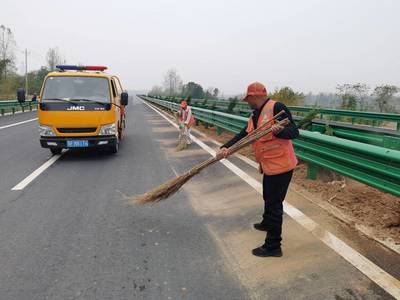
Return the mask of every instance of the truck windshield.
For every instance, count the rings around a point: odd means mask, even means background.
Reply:
[[[110,103],[110,94],[108,80],[109,79],[96,77],[83,77],[56,76],[52,77],[48,77],[46,81],[43,93],[42,101],[61,100],[81,100],[79,99],[91,100],[99,102]]]

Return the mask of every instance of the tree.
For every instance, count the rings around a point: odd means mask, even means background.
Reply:
[[[164,86],[168,96],[176,96],[178,93],[182,86],[182,81],[176,70],[172,69],[171,69],[166,72],[166,73],[164,77]]]
[[[342,109],[352,110],[356,110],[357,108],[357,97],[354,92],[353,85],[349,84],[343,84],[341,85],[337,85],[336,88],[338,92],[337,91],[337,96],[341,98],[342,101],[341,106]]]
[[[163,90],[161,86],[155,85],[157,86],[153,86],[148,95],[151,96],[158,96],[156,97],[163,95]]]
[[[0,25],[0,71],[1,71],[0,75],[4,73],[4,78],[6,81],[7,77],[7,73],[14,68],[15,59],[14,50],[16,43],[14,39],[14,36],[10,28],[5,27],[4,25]]]
[[[275,100],[283,103],[287,105],[298,105],[302,104],[304,98],[304,94],[300,92],[295,92],[289,87],[284,87],[280,89],[276,89],[274,92],[271,96],[271,98]]]
[[[46,60],[50,71],[54,71],[57,65],[64,63],[65,63],[65,60],[60,53],[58,48],[57,47],[55,48],[49,48],[46,55]]]
[[[375,101],[378,106],[380,112],[386,112],[389,110],[390,104],[389,106],[390,101],[395,94],[399,92],[400,92],[399,88],[393,85],[380,85],[382,86],[378,86],[374,89],[373,96],[376,96]]]
[[[36,70],[28,73],[28,78],[30,89],[30,93],[38,95],[40,92],[41,87],[44,79],[47,74],[48,74],[49,70],[44,66],[43,66],[38,70]]]
[[[219,90],[218,88],[210,87],[205,91],[204,92],[204,97],[208,99],[218,99]]]
[[[182,95],[185,97],[191,96],[191,98],[197,99],[201,99],[205,97],[205,94],[203,89],[201,85],[194,82],[189,82],[183,86],[182,91]]]
[[[218,100],[219,90],[218,88],[214,88],[213,92],[213,96],[216,100],[217,98]]]
[[[206,88],[208,89],[204,91],[204,98],[209,99],[213,99],[213,89],[212,87],[208,87],[210,88]]]
[[[360,110],[362,111],[366,110],[367,106],[367,105],[366,101],[369,95],[369,92],[370,88],[365,84],[358,83],[352,85],[353,92],[355,95],[357,99],[360,106]]]
[[[358,106],[362,111],[367,109],[367,101],[369,96],[369,92],[370,88],[365,84],[358,83],[356,84],[347,84],[337,85],[336,89],[338,90],[337,95],[341,98],[342,102],[340,107],[344,109],[356,110]]]

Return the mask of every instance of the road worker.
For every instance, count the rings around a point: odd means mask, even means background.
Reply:
[[[178,119],[180,131],[179,140],[184,139],[185,139],[186,143],[187,144],[191,144],[192,142],[190,135],[190,130],[191,126],[195,123],[195,119],[193,114],[192,113],[190,105],[189,107],[186,100],[182,100],[184,101],[181,101],[180,108],[178,112]]]
[[[228,148],[260,126],[263,121],[269,120],[283,109],[290,122],[285,126],[271,123],[266,127],[272,127],[272,133],[265,136],[254,142],[253,147],[256,159],[259,164],[259,171],[263,176],[263,186],[264,214],[261,222],[254,224],[254,228],[258,230],[267,232],[264,245],[252,250],[253,255],[264,257],[271,256],[278,257],[282,256],[281,243],[283,208],[283,204],[294,169],[298,162],[294,152],[291,140],[298,137],[299,131],[294,123],[290,112],[284,104],[270,99],[267,95],[267,91],[264,85],[258,82],[254,82],[248,86],[246,95],[243,99],[253,110],[246,127],[239,133],[229,141],[223,145],[217,154],[218,157],[225,157],[230,154]]]

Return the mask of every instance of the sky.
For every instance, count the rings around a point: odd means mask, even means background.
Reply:
[[[17,68],[24,70],[24,50],[29,49],[28,70],[34,70],[46,64],[45,56],[48,48],[57,47],[69,64],[104,65],[109,67],[109,73],[119,75],[126,89],[143,90],[162,84],[164,75],[168,69],[175,69],[185,83],[191,81],[201,84],[204,88],[217,87],[226,95],[243,94],[249,82],[258,81],[264,83],[270,91],[285,85],[303,93],[334,92],[337,84],[362,82],[372,87],[382,84],[400,85],[400,0],[280,0],[256,0],[238,1],[206,0],[198,1],[184,0],[156,1],[116,0],[112,1],[72,0],[65,1],[43,0],[30,1],[2,0],[0,4],[0,23],[14,31],[16,43]]]

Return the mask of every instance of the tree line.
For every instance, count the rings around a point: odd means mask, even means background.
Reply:
[[[340,108],[349,110],[372,111],[376,110],[380,112],[397,112],[397,105],[400,99],[396,95],[400,92],[400,88],[394,85],[385,84],[377,86],[372,90],[368,85],[360,83],[355,84],[345,84],[337,85],[336,89],[337,91],[336,95],[341,99]]]
[[[220,93],[219,89],[214,87],[204,88],[198,83],[191,81],[184,84],[181,78],[175,69],[170,69],[165,73],[164,78],[163,84],[154,86],[148,94],[153,96],[174,97],[188,97],[196,99],[218,99]]]
[[[152,88],[148,94],[149,96],[153,96],[165,98],[172,98],[177,97],[191,99],[195,99],[216,100],[220,99],[224,96],[219,89],[215,87],[204,88],[198,83],[191,81],[184,83],[175,69],[169,69],[164,75],[164,80],[162,85],[157,85]],[[305,97],[303,93],[293,91],[290,87],[283,87],[281,88],[277,88],[270,96],[276,100],[284,103],[288,105],[301,105]],[[237,95],[228,98],[227,100],[233,102],[241,100],[242,95]]]
[[[0,99],[15,99],[17,88],[24,87],[25,85],[25,75],[17,74],[16,59],[17,43],[14,36],[14,32],[9,28],[4,25],[0,25]],[[65,63],[65,58],[57,47],[53,47],[48,49],[45,55],[46,61],[46,66],[42,66],[37,70],[32,70],[27,73],[28,85],[28,89],[27,94],[30,95],[38,94],[40,90],[43,81],[48,72],[55,70],[55,66],[59,64]]]
[[[275,89],[270,95],[270,97],[287,105],[298,106],[314,106],[350,110],[389,112],[394,113],[400,111],[400,88],[394,85],[387,84],[379,85],[372,89],[368,85],[361,83],[352,84],[346,83],[336,85],[336,93],[326,93],[312,94],[311,92],[306,95],[301,92],[297,92],[287,86]],[[163,85],[155,85],[147,95],[167,98],[176,97],[192,99],[222,99],[223,95],[219,89],[211,87],[205,90],[199,83],[191,81],[184,84],[176,70],[170,69],[165,73]],[[243,95],[238,95],[225,99],[231,101],[239,101]]]

